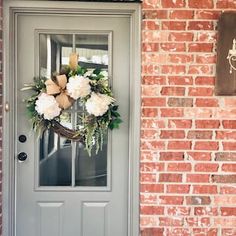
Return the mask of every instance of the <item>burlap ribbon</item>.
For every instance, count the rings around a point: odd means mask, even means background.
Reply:
[[[67,78],[65,74],[61,75],[57,75],[55,80],[50,79],[45,82],[46,87],[46,91],[48,95],[58,95],[56,96],[56,100],[58,103],[60,108],[65,109],[67,109],[73,105],[74,100],[68,95],[66,90]],[[77,67],[78,59],[78,55],[75,53],[71,53],[70,55],[69,62],[69,66],[71,70],[75,70]]]

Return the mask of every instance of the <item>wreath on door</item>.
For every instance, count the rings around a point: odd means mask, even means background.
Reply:
[[[62,68],[59,74],[54,74],[51,79],[40,77],[34,78],[34,83],[30,84],[26,84],[22,90],[32,90],[34,94],[25,100],[27,109],[32,125],[33,130],[41,135],[46,130],[51,129],[59,135],[71,140],[83,143],[90,156],[94,146],[97,154],[102,148],[104,135],[107,131],[109,129],[119,128],[119,126],[122,121],[113,94],[108,82],[108,74],[105,70],[96,69],[91,71],[78,65],[78,57],[76,53],[71,53],[69,60],[69,65]],[[79,120],[77,127],[73,129],[64,126],[61,122],[62,117],[65,110],[71,109],[76,100],[84,110],[78,118]]]

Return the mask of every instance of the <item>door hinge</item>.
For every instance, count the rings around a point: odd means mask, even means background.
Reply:
[[[11,111],[10,110],[9,102],[6,102],[5,105],[5,111],[7,112]]]

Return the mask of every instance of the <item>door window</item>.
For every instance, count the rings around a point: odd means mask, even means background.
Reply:
[[[109,149],[109,138],[110,134],[105,135],[102,150],[96,154],[93,151],[91,157],[87,154],[82,143],[72,141],[58,135],[51,130],[47,130],[43,134],[39,142],[38,179],[37,187],[61,186],[65,186],[73,188],[84,187],[104,187],[109,186],[110,169],[109,166],[110,160]],[[73,52],[79,53],[79,59],[78,63],[81,67],[85,67],[89,70],[100,68],[110,73],[111,69],[110,63],[111,53],[111,33],[99,33],[74,33],[62,34],[52,33],[54,34],[39,33],[39,75],[50,79],[53,74],[62,70],[64,66],[69,64],[69,55]],[[80,123],[78,117],[82,115],[85,108],[81,106],[79,102],[75,102],[71,108],[63,112],[60,117],[62,125],[71,129],[84,125]]]

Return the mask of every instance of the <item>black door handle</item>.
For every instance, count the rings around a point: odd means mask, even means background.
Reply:
[[[27,154],[24,152],[20,152],[17,156],[18,160],[21,161],[25,161],[27,158]]]

